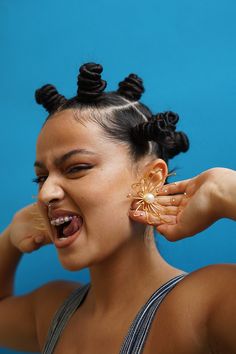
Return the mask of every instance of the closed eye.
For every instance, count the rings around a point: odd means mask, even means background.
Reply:
[[[73,166],[73,167],[68,169],[67,172],[68,173],[75,173],[83,170],[87,170],[92,168],[94,166],[90,165],[83,165],[81,164],[77,166]]]

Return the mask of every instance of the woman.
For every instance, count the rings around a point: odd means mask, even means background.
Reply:
[[[39,185],[37,205],[31,205],[18,212],[0,238],[0,276],[1,280],[0,325],[0,345],[21,350],[48,353],[166,353],[236,353],[236,343],[234,339],[235,318],[236,270],[234,265],[219,265],[209,266],[188,274],[168,264],[159,254],[150,230],[152,225],[171,241],[192,235],[204,229],[221,217],[236,218],[235,203],[236,172],[225,169],[212,169],[190,180],[166,185],[168,159],[188,149],[188,138],[183,132],[176,132],[177,115],[171,112],[153,115],[149,109],[138,101],[143,91],[142,81],[133,73],[121,83],[117,92],[103,93],[107,83],[101,79],[102,66],[90,62],[80,68],[77,96],[69,100],[59,94],[53,86],[47,85],[36,91],[36,100],[46,108],[49,115],[38,137],[35,170],[37,176],[35,180]],[[47,284],[25,296],[13,297],[13,284],[15,271],[23,253],[33,251],[48,243],[53,243],[57,249],[60,261],[67,270],[78,270],[89,266],[91,283],[85,285],[69,282],[55,282]],[[36,217],[38,208],[43,222]],[[231,290],[223,293],[224,288]]]

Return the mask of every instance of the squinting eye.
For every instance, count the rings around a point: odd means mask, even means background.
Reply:
[[[41,184],[44,183],[47,177],[48,176],[39,176],[37,177],[32,179],[33,182],[37,184]]]
[[[67,170],[67,173],[77,173],[83,170],[87,170],[92,168],[94,166],[92,165],[84,165],[80,164],[82,165],[75,166]],[[37,177],[32,179],[33,182],[37,184],[42,185],[46,180],[48,176],[37,176]]]
[[[94,166],[90,165],[77,165],[79,166],[75,166],[71,168],[66,172],[70,173],[74,173],[78,172],[82,170],[90,169]]]

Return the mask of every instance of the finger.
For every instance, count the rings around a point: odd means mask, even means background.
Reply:
[[[24,253],[30,253],[36,250],[41,247],[41,245],[34,242],[34,238],[31,236],[21,240],[21,241],[18,246],[19,250]]]
[[[162,207],[162,209],[160,213],[162,215],[177,215],[179,212],[179,208],[176,206],[169,206],[167,207]]]
[[[154,215],[144,211],[129,210],[129,216],[132,220],[145,224],[155,225],[160,225],[164,223],[168,223],[173,224],[171,223],[176,223],[176,216],[174,215],[164,215],[162,214],[155,216]]]
[[[42,245],[46,245],[52,243],[52,241],[49,236],[50,235],[42,234],[38,234],[40,235],[36,235],[34,238],[34,242]]]
[[[160,201],[163,198],[163,201],[164,202],[158,203],[158,202],[149,205],[149,208],[153,210],[153,213],[151,214],[159,213],[165,215],[177,215],[179,211],[178,205],[180,202],[180,197],[176,198],[176,199],[172,197],[165,197],[167,196],[163,197],[158,197],[155,199],[159,198]],[[131,205],[130,210],[133,211],[137,210],[146,212],[140,205],[138,202],[134,201]],[[172,203],[175,204],[177,205],[172,205]]]
[[[156,212],[150,213],[145,211],[141,209],[130,209],[130,211],[135,213],[135,211],[143,213],[148,213],[152,215],[154,214],[169,215],[176,215],[180,212],[180,208],[176,206],[167,206],[169,207],[160,206],[159,211],[159,212],[154,213]]]
[[[30,253],[34,251],[47,244],[51,243],[51,240],[44,234],[39,234],[37,235],[31,235],[27,237],[26,237],[22,240],[20,242],[18,246],[19,250],[24,253]]]
[[[187,179],[185,180],[164,185],[160,191],[159,190],[158,195],[163,195],[176,194],[180,194],[185,192],[186,187],[190,180],[191,179]]]
[[[166,196],[159,196],[155,197],[155,200],[153,204],[150,205],[150,207],[153,205],[154,208],[160,210],[161,213],[165,214],[169,211],[164,207],[169,207],[171,210],[171,207],[175,207],[179,206],[182,200],[182,199],[186,197],[184,194],[180,194],[182,195]],[[142,208],[139,201],[133,200],[130,207],[131,210],[136,210],[137,208],[143,210],[143,206]]]
[[[187,234],[185,230],[184,231],[182,227],[180,224],[176,223],[177,224],[165,224],[157,225],[157,231],[161,234],[168,240],[173,242],[191,236],[191,234]]]
[[[44,235],[36,235],[34,238],[34,242],[39,244],[44,242],[45,240],[45,239]]]
[[[185,196],[184,194],[175,194],[177,195],[167,196],[159,196],[159,194],[156,198],[157,203],[158,203],[163,206],[179,206],[181,202]]]

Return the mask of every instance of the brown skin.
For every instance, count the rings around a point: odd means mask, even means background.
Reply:
[[[112,142],[104,137],[104,132],[98,126],[93,123],[80,124],[74,120],[71,110],[59,114],[46,123],[40,134],[37,145],[37,160],[44,163],[45,169],[37,169],[36,173],[41,176],[48,176],[46,180],[40,187],[38,197],[41,210],[47,220],[47,209],[44,205],[50,201],[54,201],[54,208],[79,211],[84,221],[82,230],[79,237],[69,249],[58,249],[58,255],[61,262],[64,267],[71,270],[78,270],[89,266],[93,286],[88,299],[93,307],[94,316],[101,317],[113,310],[113,303],[125,308],[128,301],[133,299],[134,288],[139,292],[143,287],[142,278],[157,278],[157,284],[150,285],[150,289],[146,288],[148,293],[157,286],[169,272],[177,272],[162,259],[156,249],[144,247],[143,241],[144,225],[131,222],[128,213],[131,202],[127,197],[131,184],[137,180],[137,170],[146,171],[146,168],[150,169],[150,163],[144,161],[138,166],[132,162],[125,145]],[[76,154],[60,166],[55,166],[54,160],[67,152],[78,148],[91,151],[92,155],[84,154]],[[166,163],[160,159],[151,164],[162,168],[162,172],[157,178],[164,180],[167,173]],[[71,173],[71,168],[82,164],[94,166],[90,169]],[[119,293],[125,287],[128,296],[124,299],[120,298]]]
[[[166,163],[160,159],[145,158],[136,165],[130,158],[126,146],[105,138],[102,129],[90,122],[82,125],[74,120],[72,111],[68,110],[57,114],[45,124],[39,136],[37,147],[37,160],[44,164],[45,168],[37,168],[36,173],[40,176],[46,176],[40,185],[38,206],[45,222],[47,230],[41,243],[35,241],[41,235],[29,220],[29,214],[35,206],[30,206],[19,212],[8,229],[0,237],[0,260],[3,248],[7,249],[8,257],[0,262],[0,274],[7,262],[16,265],[20,257],[17,248],[24,252],[30,252],[47,243],[54,242],[47,216],[47,203],[53,200],[56,208],[80,212],[83,217],[84,223],[79,237],[69,249],[58,250],[59,259],[65,268],[73,270],[89,267],[92,286],[85,301],[69,322],[58,343],[55,353],[77,353],[79,348],[82,353],[101,353],[114,353],[118,352],[131,322],[142,305],[156,289],[171,278],[183,272],[165,262],[157,250],[153,240],[147,245],[143,242],[144,218],[135,217],[129,209],[135,205],[126,197],[130,190],[130,186],[141,176],[150,174],[154,167],[163,169],[156,177],[158,183],[164,183],[167,172]],[[159,353],[184,353],[188,354],[213,353],[220,347],[222,353],[235,353],[236,349],[234,341],[235,316],[231,316],[235,306],[232,295],[236,293],[235,266],[217,265],[204,268],[190,274],[174,288],[161,305],[150,332],[144,354]],[[38,351],[42,350],[51,319],[55,311],[72,290],[78,287],[78,283],[64,282],[50,283],[25,296],[15,297],[11,296],[13,277],[9,272],[8,285],[2,291],[0,306],[0,344],[22,350]],[[74,149],[86,149],[94,154],[76,154],[61,165],[55,165],[55,159]],[[165,209],[166,219],[175,223],[178,206]],[[94,166],[88,170],[74,171],[76,166],[85,164]],[[231,295],[224,294],[224,304],[222,300],[222,290],[230,285]],[[164,195],[162,202],[167,205],[169,196]],[[183,198],[183,191],[178,191],[179,199]]]
[[[166,186],[164,191],[159,195],[161,200],[165,199],[165,203],[163,205],[168,206],[171,200],[175,199],[174,204],[179,207],[179,209],[175,224],[171,225],[158,225],[157,230],[163,233],[171,241],[194,235],[204,230],[220,218],[229,218],[236,221],[236,207],[235,203],[236,197],[236,171],[225,168],[212,168],[205,171],[199,175],[190,179]],[[168,197],[164,198],[165,193]]]

